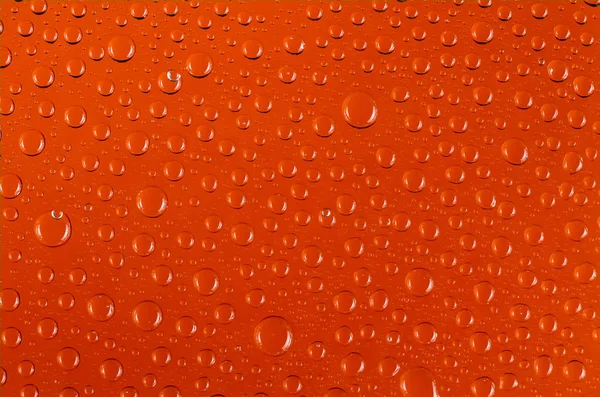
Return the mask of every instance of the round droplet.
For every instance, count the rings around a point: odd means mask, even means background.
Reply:
[[[579,220],[575,220],[567,223],[564,228],[564,233],[570,240],[578,242],[582,241],[588,234],[588,229],[587,225],[583,222]]]
[[[180,390],[175,386],[170,385],[163,388],[162,388],[158,394],[158,397],[183,397],[183,396]]]
[[[175,94],[181,89],[182,85],[182,78],[181,74],[171,68],[165,72],[160,73],[157,80],[158,86],[161,91],[167,94]]]
[[[426,269],[422,268],[418,268],[409,271],[405,278],[405,285],[408,291],[415,296],[422,297],[427,296],[432,290],[434,286],[434,282],[430,271]]]
[[[297,55],[303,52],[306,45],[304,41],[301,36],[295,35],[292,35],[285,37],[283,41],[284,47],[289,54]]]
[[[21,331],[14,327],[7,327],[2,330],[0,338],[3,346],[10,348],[16,348],[21,344],[22,340],[22,336]]]
[[[584,127],[586,125],[587,121],[586,115],[582,111],[575,109],[570,111],[567,114],[567,119],[570,126],[575,129],[580,129]]]
[[[346,122],[350,125],[356,128],[367,128],[374,124],[377,118],[378,112],[375,102],[372,97],[365,93],[361,92],[355,92],[346,97],[342,105],[343,116]]]
[[[426,181],[425,182],[425,177],[422,171],[417,169],[413,169],[405,172],[402,177],[402,181],[403,185],[409,192],[416,193],[420,192],[424,189]]]
[[[501,236],[493,239],[491,245],[492,251],[497,258],[503,259],[511,255],[513,249],[511,241],[507,237]]]
[[[194,274],[193,281],[194,286],[198,292],[202,295],[207,296],[213,295],[217,290],[220,284],[219,276],[214,270],[209,268],[205,268],[200,270]]]
[[[512,320],[519,322],[524,322],[529,320],[531,316],[531,310],[528,305],[524,304],[517,304],[512,306],[509,310],[509,315]]]
[[[480,44],[486,44],[493,40],[494,32],[492,28],[488,25],[482,22],[476,22],[471,28],[471,35],[474,41]]]
[[[283,382],[283,388],[287,393],[291,394],[295,394],[299,393],[302,389],[303,385],[301,379],[297,376],[293,375],[289,375],[291,376],[286,377]]]
[[[479,354],[484,354],[488,352],[492,347],[492,343],[491,339],[487,333],[483,332],[475,332],[469,339],[469,345],[473,351]]]
[[[391,378],[397,375],[400,369],[400,366],[397,360],[393,357],[386,357],[380,361],[379,360],[378,367],[378,371],[381,376],[385,378]]]
[[[52,85],[55,79],[55,75],[53,69],[49,67],[45,66],[41,66],[34,69],[32,73],[32,77],[34,84],[41,88],[46,88]]]
[[[132,154],[137,156],[142,155],[148,151],[150,144],[149,137],[145,133],[140,131],[136,131],[128,135],[125,140],[125,145],[128,151]]]
[[[365,368],[365,363],[363,357],[358,353],[352,352],[342,359],[340,364],[343,374],[347,376],[357,376],[363,372]]]
[[[572,175],[577,173],[583,169],[583,157],[579,154],[575,152],[569,152],[564,155],[563,160],[562,166],[563,170],[567,172]]]
[[[19,307],[20,303],[20,297],[19,293],[15,290],[10,288],[7,288],[0,291],[0,309],[7,312],[14,311]]]
[[[148,217],[154,218],[158,217],[164,213],[168,206],[168,202],[166,194],[161,188],[154,186],[150,187],[147,187],[141,190],[136,197],[136,204],[139,211],[144,215]]]
[[[132,247],[135,253],[140,256],[148,256],[154,252],[155,248],[155,241],[153,237],[146,233],[141,233],[134,237],[132,241]]]
[[[4,173],[0,178],[0,194],[3,198],[7,199],[11,199],[15,198],[20,195],[23,188],[23,185],[21,179],[18,175],[11,173]]]
[[[375,41],[375,47],[378,52],[382,54],[390,54],[394,51],[395,47],[395,45],[394,41],[391,37],[387,36],[378,36]]]
[[[99,369],[101,376],[105,379],[110,382],[115,382],[119,380],[123,375],[124,371],[123,366],[119,360],[113,359],[107,359],[101,363]]]
[[[43,134],[39,131],[35,130],[30,130],[23,132],[19,138],[19,147],[23,153],[29,156],[35,156],[39,154],[44,150],[45,144],[45,138]]]
[[[136,49],[134,41],[128,36],[120,35],[121,36],[116,36],[110,39],[107,46],[109,56],[116,61],[121,62],[125,62],[129,60],[135,55]]]
[[[573,382],[582,381],[586,376],[586,368],[582,362],[576,360],[572,360],[563,366],[563,373],[564,377]]]
[[[511,164],[516,165],[521,165],[525,163],[528,158],[529,153],[527,147],[523,141],[517,138],[512,138],[507,140],[502,144],[501,151],[502,155],[505,160]]]
[[[586,97],[591,96],[595,89],[594,83],[592,79],[586,76],[579,76],[574,79],[572,85],[573,83],[573,88],[576,94],[582,97]]]
[[[178,334],[184,337],[188,338],[194,335],[197,331],[198,326],[196,322],[193,318],[188,316],[185,316],[178,319],[175,325],[176,330]]]
[[[350,291],[342,291],[334,296],[333,301],[334,307],[339,313],[348,314],[355,310],[357,304],[355,295]]]
[[[57,323],[54,319],[50,318],[44,318],[38,322],[37,327],[37,332],[39,336],[45,339],[51,339],[55,337],[59,332],[59,328]]]
[[[232,227],[231,232],[231,237],[233,241],[237,244],[241,246],[246,246],[250,244],[254,239],[254,231],[252,227],[248,224],[244,223],[240,223]]]
[[[232,322],[235,318],[235,310],[232,305],[227,303],[223,303],[215,308],[214,313],[214,317],[219,323],[224,324],[228,324]]]
[[[10,65],[12,61],[12,53],[10,49],[4,46],[0,46],[0,68],[4,68]]]
[[[483,281],[476,284],[473,289],[475,299],[478,303],[486,305],[490,303],[495,295],[496,290],[493,284],[487,281]]]
[[[251,40],[244,42],[242,46],[242,51],[245,57],[252,60],[260,58],[263,52],[263,48],[262,46],[258,41],[254,40]]]
[[[80,362],[80,357],[79,353],[76,349],[69,347],[65,347],[59,351],[56,357],[57,362],[60,367],[66,370],[73,370],[79,366]]]
[[[64,117],[65,123],[70,127],[74,128],[78,128],[82,126],[86,123],[87,119],[87,113],[83,107],[79,106],[71,106],[65,110]]]
[[[48,247],[58,247],[63,245],[68,241],[71,236],[71,223],[69,217],[61,211],[53,210],[41,214],[36,220],[34,224],[34,229],[35,235],[39,242]]]
[[[562,82],[567,78],[569,74],[567,66],[565,62],[561,60],[554,60],[549,62],[547,66],[547,70],[549,78],[553,81],[558,82]]]
[[[435,379],[433,375],[428,369],[421,367],[416,367],[403,372],[400,378],[400,390],[405,397],[440,397]]]
[[[471,392],[474,397],[491,397],[495,395],[495,391],[496,387],[494,381],[487,377],[480,377],[471,383]]]
[[[135,325],[144,331],[151,331],[156,329],[160,325],[163,320],[163,314],[162,310],[159,305],[152,301],[142,301],[135,306],[131,314],[133,322]]]
[[[112,299],[108,296],[104,294],[97,294],[90,298],[87,303],[87,310],[89,315],[94,319],[101,322],[107,321],[114,316],[115,312],[115,305]]]
[[[413,329],[413,336],[415,340],[421,344],[428,345],[436,342],[438,335],[437,331],[434,325],[428,322],[424,322],[416,325]]]
[[[575,268],[573,272],[575,280],[581,283],[587,284],[593,281],[597,276],[597,270],[595,265],[588,262],[586,262],[579,265]]]
[[[490,189],[480,189],[476,194],[476,201],[479,206],[483,209],[491,209],[495,208],[497,203],[496,198],[495,192]]]
[[[211,57],[204,53],[196,53],[189,56],[186,61],[185,67],[189,74],[195,77],[200,78],[205,77],[210,74],[213,68],[213,62]]]
[[[254,330],[254,340],[257,347],[264,353],[271,356],[278,356],[282,355],[289,350],[292,344],[293,340],[292,328],[288,321],[281,317],[275,316],[271,316],[260,321],[256,326]]]
[[[86,70],[86,66],[84,61],[79,59],[72,59],[67,62],[66,67],[67,73],[72,77],[76,78],[80,77],[84,74]]]

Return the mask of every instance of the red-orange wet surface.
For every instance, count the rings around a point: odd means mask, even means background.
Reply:
[[[0,394],[4,397],[349,396],[456,397],[527,396],[600,396],[600,335],[598,271],[600,103],[599,97],[600,11],[595,0],[547,1],[265,2],[167,2],[4,0],[0,5],[2,269]]]

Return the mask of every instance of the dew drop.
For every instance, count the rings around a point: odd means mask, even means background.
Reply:
[[[292,328],[288,321],[281,317],[275,316],[271,316],[260,321],[256,326],[254,330],[254,340],[257,347],[264,353],[271,356],[278,356],[282,355],[289,350],[293,342]]]
[[[69,217],[61,211],[53,210],[44,213],[38,216],[34,224],[34,229],[35,235],[39,242],[48,247],[58,247],[63,245],[70,239],[72,230],[71,223]]]

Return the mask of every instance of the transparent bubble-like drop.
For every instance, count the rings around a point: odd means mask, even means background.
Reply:
[[[582,380],[586,378],[587,373],[585,365],[580,361],[576,360],[572,360],[563,366],[562,372],[564,377],[569,380],[573,382],[577,382]]]
[[[417,268],[409,271],[405,278],[405,284],[408,291],[412,294],[419,297],[423,297],[428,295],[432,291],[434,286],[434,282],[431,274],[429,270],[422,268]]]
[[[286,319],[276,316],[271,316],[260,321],[256,326],[254,330],[254,340],[257,347],[264,353],[271,356],[278,356],[282,355],[289,350],[293,342],[293,338],[292,327]]]
[[[471,35],[474,41],[479,44],[486,44],[492,41],[494,36],[494,32],[492,28],[488,25],[482,22],[476,22],[471,29]]]
[[[48,340],[53,338],[57,335],[59,331],[59,327],[56,321],[52,318],[44,318],[38,322],[36,327],[38,335],[43,338]]]
[[[134,237],[132,241],[132,248],[136,254],[143,257],[151,255],[154,251],[156,247],[154,238],[150,235],[146,233],[141,233]]]
[[[40,154],[44,150],[46,141],[44,135],[40,131],[34,130],[30,130],[23,132],[19,138],[19,146],[21,150],[25,155],[30,156],[36,156]]]
[[[20,299],[20,294],[15,290],[11,288],[5,288],[0,291],[0,310],[8,312],[13,311],[17,309],[20,305],[21,300]]]
[[[471,392],[474,397],[493,397],[496,393],[496,387],[495,383],[491,378],[487,377],[480,377],[471,383]]]
[[[8,66],[12,63],[12,54],[11,50],[7,47],[3,46],[0,46],[0,68],[4,68]]]
[[[13,199],[19,196],[23,189],[23,184],[21,179],[18,175],[11,173],[4,173],[0,178],[0,194],[3,198],[8,199]]]
[[[163,189],[155,186],[147,187],[141,190],[136,197],[136,205],[139,211],[144,215],[151,218],[155,218],[161,216],[166,210],[168,206],[168,201],[167,196]]]
[[[194,77],[199,78],[205,77],[209,75],[213,68],[213,63],[212,58],[208,55],[204,53],[194,53],[186,59],[185,67],[189,74]]]
[[[124,372],[124,368],[122,363],[116,359],[111,358],[104,361],[100,364],[99,371],[103,378],[110,382],[116,382],[122,377]]]
[[[34,221],[34,233],[39,242],[48,247],[58,247],[63,245],[70,239],[72,231],[71,223],[69,217],[61,211],[57,210],[52,210],[42,214]]]
[[[365,362],[361,354],[354,352],[350,353],[341,360],[340,365],[343,374],[347,376],[357,376],[363,372],[365,368]]]
[[[45,66],[39,66],[33,70],[32,74],[32,78],[35,85],[41,88],[45,88],[50,87],[53,83],[55,79],[55,74],[52,68]]]
[[[345,121],[350,125],[356,128],[367,128],[374,124],[378,115],[378,110],[375,102],[372,97],[365,93],[361,92],[355,92],[346,97],[342,104],[342,110]]]
[[[429,370],[423,367],[418,367],[416,368],[408,369],[401,374],[400,381],[400,389],[404,397],[440,397],[437,387],[437,384],[433,375]]]
[[[64,115],[64,119],[66,124],[70,127],[74,128],[78,128],[82,126],[86,123],[87,119],[87,112],[83,107],[79,106],[71,106],[66,109]]]
[[[174,70],[170,69],[160,74],[157,81],[159,89],[163,92],[167,94],[175,94],[181,89],[182,85],[182,77],[180,73]]]
[[[163,313],[161,307],[153,301],[143,301],[137,304],[133,309],[131,314],[133,322],[137,327],[144,331],[152,331],[158,328],[163,320]]]
[[[263,47],[261,43],[255,40],[248,40],[243,43],[242,48],[242,52],[245,57],[249,59],[254,60],[260,58],[263,53]]]
[[[87,309],[88,313],[91,317],[97,321],[103,322],[107,321],[113,317],[115,313],[115,305],[113,300],[108,296],[104,294],[97,294],[90,298],[87,303]]]
[[[136,51],[136,47],[134,41],[129,37],[124,35],[120,35],[112,38],[108,41],[107,50],[110,57],[114,60],[120,62],[125,62],[130,60],[134,55]]]
[[[529,154],[528,148],[523,141],[517,138],[512,138],[507,140],[502,144],[501,151],[502,155],[505,160],[511,164],[516,165],[521,165],[525,163],[528,158]]]
[[[306,45],[305,41],[300,36],[296,35],[292,35],[285,37],[283,41],[284,47],[288,53],[295,55],[301,54],[304,50]]]
[[[218,289],[220,284],[220,280],[218,274],[214,270],[209,268],[205,268],[200,270],[194,274],[193,279],[193,284],[196,289],[201,295],[208,296],[213,295]]]
[[[569,72],[567,65],[564,61],[560,60],[554,60],[549,62],[547,66],[547,72],[550,79],[555,82],[561,82],[567,79]]]
[[[254,230],[249,224],[245,223],[240,223],[232,227],[231,232],[232,241],[241,246],[246,246],[252,243],[254,239]]]
[[[79,352],[75,349],[70,347],[65,347],[59,351],[56,357],[57,362],[59,366],[65,370],[74,370],[79,366],[80,362],[80,356]]]

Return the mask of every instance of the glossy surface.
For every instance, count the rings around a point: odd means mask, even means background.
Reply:
[[[595,0],[552,1],[340,2],[118,2],[32,0],[1,3],[0,46],[2,165],[1,395],[6,397],[145,396],[400,396],[404,397],[599,396],[600,336],[598,271],[600,102],[598,96],[600,15]]]

